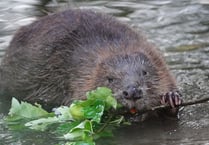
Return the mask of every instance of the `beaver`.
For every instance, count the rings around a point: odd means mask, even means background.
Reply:
[[[70,9],[43,17],[28,25],[21,27],[15,35],[6,51],[1,64],[0,88],[3,93],[9,96],[15,96],[20,99],[28,101],[33,103],[36,102],[46,106],[68,105],[74,100],[85,99],[85,93],[100,86],[104,86],[112,89],[115,97],[124,107],[141,109],[167,103],[171,105],[173,109],[168,109],[163,112],[168,112],[172,115],[176,115],[178,111],[177,105],[181,104],[181,95],[177,88],[176,82],[169,70],[159,50],[153,45],[149,43],[143,35],[135,31],[115,18],[101,13],[90,10]]]

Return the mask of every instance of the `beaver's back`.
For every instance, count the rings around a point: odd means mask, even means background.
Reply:
[[[53,14],[42,18],[29,25],[23,27],[17,32],[6,51],[6,53],[1,65],[1,88],[3,92],[7,92],[11,96],[15,96],[33,102],[44,102],[47,104],[68,104],[73,99],[77,99],[84,98],[85,91],[96,88],[94,74],[97,73],[97,65],[107,58],[112,57],[116,57],[121,54],[126,55],[142,52],[152,62],[162,67],[160,69],[166,73],[167,69],[163,60],[159,54],[143,37],[136,33],[130,28],[109,16],[87,10],[68,10],[63,12]]]

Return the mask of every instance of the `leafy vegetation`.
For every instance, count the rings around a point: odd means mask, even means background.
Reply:
[[[17,131],[23,128],[28,128],[39,131],[47,131],[54,132],[58,138],[65,140],[65,145],[95,145],[95,139],[96,139],[102,136],[112,136],[112,132],[113,127],[121,123],[124,117],[120,116],[113,116],[113,113],[109,113],[113,110],[116,109],[118,105],[117,102],[113,96],[111,90],[104,87],[100,87],[95,90],[87,92],[86,97],[87,95],[87,100],[77,100],[73,102],[70,106],[62,106],[53,109],[53,112],[49,113],[42,108],[39,104],[32,105],[25,102],[19,102],[14,98],[12,99],[12,103],[10,111],[6,119],[6,121],[10,128]]]

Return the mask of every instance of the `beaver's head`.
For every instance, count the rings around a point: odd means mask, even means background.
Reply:
[[[105,59],[99,64],[97,68],[98,72],[96,78],[96,83],[95,81],[96,86],[104,86],[108,87],[112,89],[115,96],[120,103],[126,107],[130,108],[135,107],[135,102],[140,99],[158,95],[157,91],[159,80],[158,74],[156,69],[152,63],[144,54],[140,53],[133,53],[135,54],[115,55],[113,56],[115,57],[109,57]]]

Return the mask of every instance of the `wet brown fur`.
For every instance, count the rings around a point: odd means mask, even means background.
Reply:
[[[127,56],[140,54],[144,54],[152,64],[159,78],[158,86],[156,86],[155,95],[151,95],[144,99],[140,99],[138,104],[145,104],[149,106],[154,106],[160,104],[160,95],[172,90],[176,89],[176,84],[167,67],[163,58],[157,49],[145,39],[142,35],[137,33],[126,25],[109,16],[87,10],[69,10],[62,12],[53,14],[42,18],[29,25],[22,27],[15,35],[8,48],[1,64],[1,92],[7,93],[10,96],[15,96],[20,98],[20,99],[54,106],[62,104],[66,105],[76,99],[85,99],[85,92],[96,88],[101,85],[106,85],[102,81],[102,76],[110,73],[102,68],[102,64],[111,59],[120,56]],[[121,89],[116,87],[112,90],[116,92]]]

